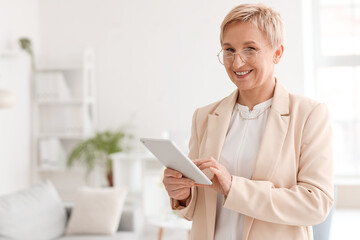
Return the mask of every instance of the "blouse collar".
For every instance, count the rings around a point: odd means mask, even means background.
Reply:
[[[252,110],[250,111],[248,106],[242,105],[237,103],[236,106],[241,118],[246,119],[252,119],[257,118],[261,115],[268,109],[271,107],[272,102],[273,98],[258,104],[254,106]]]

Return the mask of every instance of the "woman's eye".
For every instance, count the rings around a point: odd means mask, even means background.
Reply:
[[[256,49],[252,47],[247,47],[249,48],[245,48],[243,51],[244,54],[252,55],[256,53]]]
[[[232,48],[228,48],[226,49],[225,50],[225,51],[230,52],[234,52],[236,51]]]

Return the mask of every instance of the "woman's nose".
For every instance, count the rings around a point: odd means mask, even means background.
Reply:
[[[234,56],[233,65],[234,68],[238,68],[244,65],[245,63],[239,54],[235,54]]]

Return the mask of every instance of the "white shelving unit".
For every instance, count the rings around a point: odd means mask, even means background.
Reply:
[[[60,63],[52,64],[48,62],[39,65],[34,73],[33,80],[32,103],[32,120],[33,118],[32,133],[33,167],[36,180],[47,178],[52,174],[83,173],[80,169],[70,170],[66,168],[66,160],[68,155],[72,149],[77,143],[93,134],[97,124],[96,114],[95,77],[94,71],[95,65],[95,55],[93,49],[85,49],[83,56],[78,63],[72,65],[58,64]]]

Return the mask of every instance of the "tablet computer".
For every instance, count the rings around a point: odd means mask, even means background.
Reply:
[[[212,185],[212,183],[208,177],[178,148],[175,143],[170,140],[166,139],[159,139],[141,138],[140,140],[155,156],[165,167],[173,169],[182,173],[184,177],[194,180],[197,183],[207,185]]]

